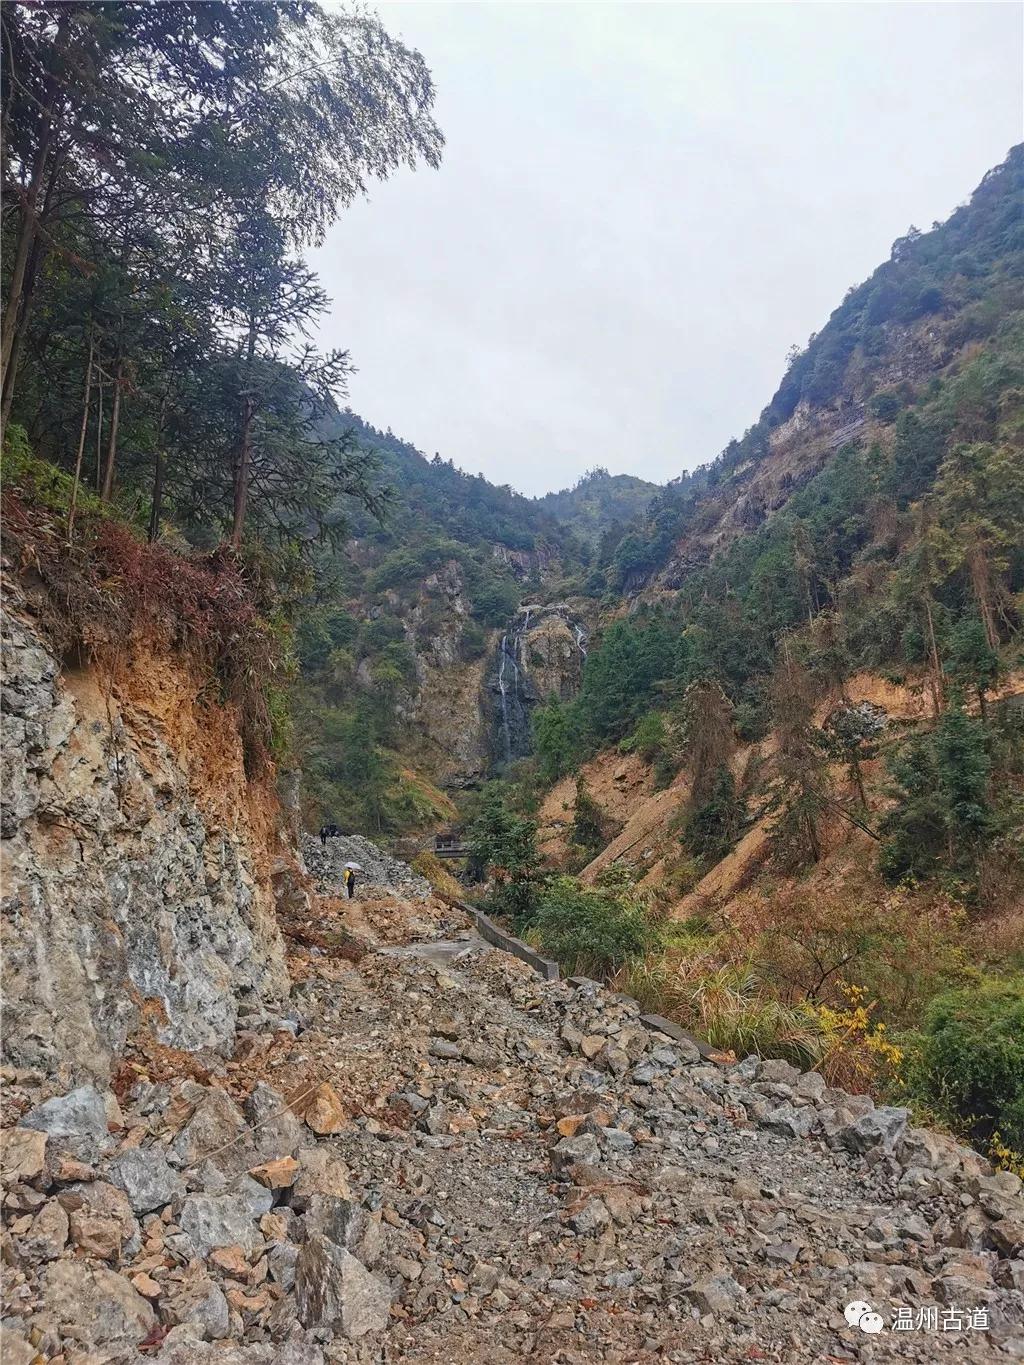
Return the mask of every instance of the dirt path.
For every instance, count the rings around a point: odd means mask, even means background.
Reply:
[[[61,1327],[58,1276],[98,1274],[83,1247],[33,1262],[37,1211],[10,1244],[25,1268],[19,1316],[63,1365],[156,1360],[182,1365],[320,1365],[326,1362],[512,1365],[516,1362],[658,1362],[1001,1361],[1024,1358],[1024,1206],[1014,1177],[986,1175],[983,1163],[942,1138],[908,1129],[905,1111],[876,1109],[775,1061],[720,1067],[640,1024],[638,1006],[589,984],[543,983],[520,962],[480,942],[458,910],[382,895],[324,908],[317,943],[294,944],[294,1036],[283,1028],[242,1036],[237,1056],[206,1084],[140,1082],[126,1098],[124,1140],[181,1172],[166,1205],[126,1216],[137,1229],[104,1272],[142,1303],[130,1348],[103,1316]],[[125,1180],[116,1150],[98,1160],[92,1191]],[[845,1319],[846,1305],[870,1304],[872,1333]],[[265,1190],[244,1174],[271,1161]],[[332,946],[344,924],[363,943]],[[134,1349],[145,1328],[154,1349]],[[131,1287],[143,1285],[155,1310]]]

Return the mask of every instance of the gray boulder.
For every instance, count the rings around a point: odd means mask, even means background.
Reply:
[[[183,1167],[195,1167],[208,1160],[226,1175],[240,1174],[255,1165],[252,1135],[241,1112],[224,1090],[211,1086],[199,1102],[192,1115],[174,1140],[171,1149],[177,1164]]]
[[[315,1235],[307,1240],[300,1251],[295,1268],[295,1297],[299,1320],[306,1327],[328,1326],[351,1341],[370,1333],[382,1331],[388,1325],[391,1299],[390,1289],[384,1281],[372,1274],[350,1253],[323,1236]]]
[[[304,1141],[303,1124],[287,1105],[282,1095],[272,1087],[260,1081],[244,1103],[244,1115],[249,1124],[254,1128],[255,1154],[257,1162],[277,1159],[286,1156],[295,1156]]]
[[[795,1108],[792,1104],[785,1103],[770,1111],[762,1120],[762,1127],[786,1137],[806,1138],[815,1127],[816,1113],[808,1107]]]
[[[202,1276],[186,1285],[165,1308],[166,1318],[181,1327],[188,1327],[193,1334],[205,1340],[219,1341],[227,1337],[230,1331],[230,1311],[225,1295],[212,1279]]]
[[[157,1148],[134,1148],[118,1154],[109,1165],[108,1172],[111,1182],[124,1191],[136,1214],[145,1214],[169,1204],[175,1197],[185,1193],[185,1186],[181,1177],[168,1163],[164,1152]]]
[[[878,1146],[885,1152],[893,1152],[906,1130],[910,1111],[906,1108],[886,1106],[874,1109],[856,1119],[840,1131],[837,1136],[842,1146],[851,1151],[861,1153]]]
[[[88,1349],[105,1348],[108,1352],[134,1347],[155,1327],[156,1317],[150,1304],[137,1292],[126,1278],[106,1268],[96,1268],[74,1260],[57,1260],[46,1271],[42,1294],[43,1309],[59,1324],[62,1334]]]
[[[91,1161],[113,1144],[108,1132],[106,1108],[102,1094],[92,1086],[81,1086],[62,1096],[55,1097],[34,1108],[20,1120],[20,1127],[42,1132],[83,1160]]]
[[[557,1175],[567,1176],[574,1165],[593,1166],[600,1163],[600,1150],[596,1137],[591,1134],[579,1134],[573,1137],[567,1137],[558,1142],[551,1152],[552,1167]]]
[[[745,1293],[743,1287],[729,1274],[704,1276],[684,1291],[684,1295],[698,1310],[702,1315],[727,1313]]]
[[[188,1235],[199,1254],[205,1257],[212,1249],[238,1244],[248,1254],[263,1242],[255,1221],[272,1207],[272,1193],[247,1177],[223,1194],[191,1194],[184,1199],[178,1221],[183,1231]]]

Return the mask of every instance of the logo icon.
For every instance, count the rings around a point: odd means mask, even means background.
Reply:
[[[862,1331],[871,1334],[876,1334],[882,1331],[884,1324],[882,1316],[873,1310],[872,1306],[864,1301],[856,1300],[850,1302],[843,1311],[847,1322],[852,1326],[859,1326]]]

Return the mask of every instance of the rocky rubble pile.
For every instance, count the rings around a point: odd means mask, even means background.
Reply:
[[[324,846],[316,835],[302,835],[301,852],[307,869],[323,892],[336,895],[341,893],[345,863],[352,861],[363,870],[357,874],[357,894],[366,890],[399,896],[406,899],[427,900],[431,894],[431,888],[426,879],[415,873],[409,865],[391,856],[369,840],[359,835],[346,835],[329,838]]]
[[[121,1103],[86,1087],[29,1108],[4,1135],[5,1362],[220,1362],[224,1365],[391,1361],[584,1362],[1007,1360],[1024,1357],[1024,1205],[1020,1181],[938,1134],[910,1127],[907,1113],[826,1087],[820,1076],[751,1057],[729,1067],[706,1060],[692,1043],[645,1024],[636,1003],[585,981],[542,983],[522,965],[446,922],[448,939],[370,952],[357,963],[296,956],[298,1034],[249,1042],[211,1083],[138,1081]],[[24,1076],[12,1076],[13,1096],[30,1093]],[[843,1315],[856,1302],[870,1330]]]

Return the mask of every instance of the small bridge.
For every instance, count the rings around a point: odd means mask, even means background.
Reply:
[[[469,856],[469,846],[459,834],[438,834],[435,838],[433,851],[438,858],[464,858]]]

